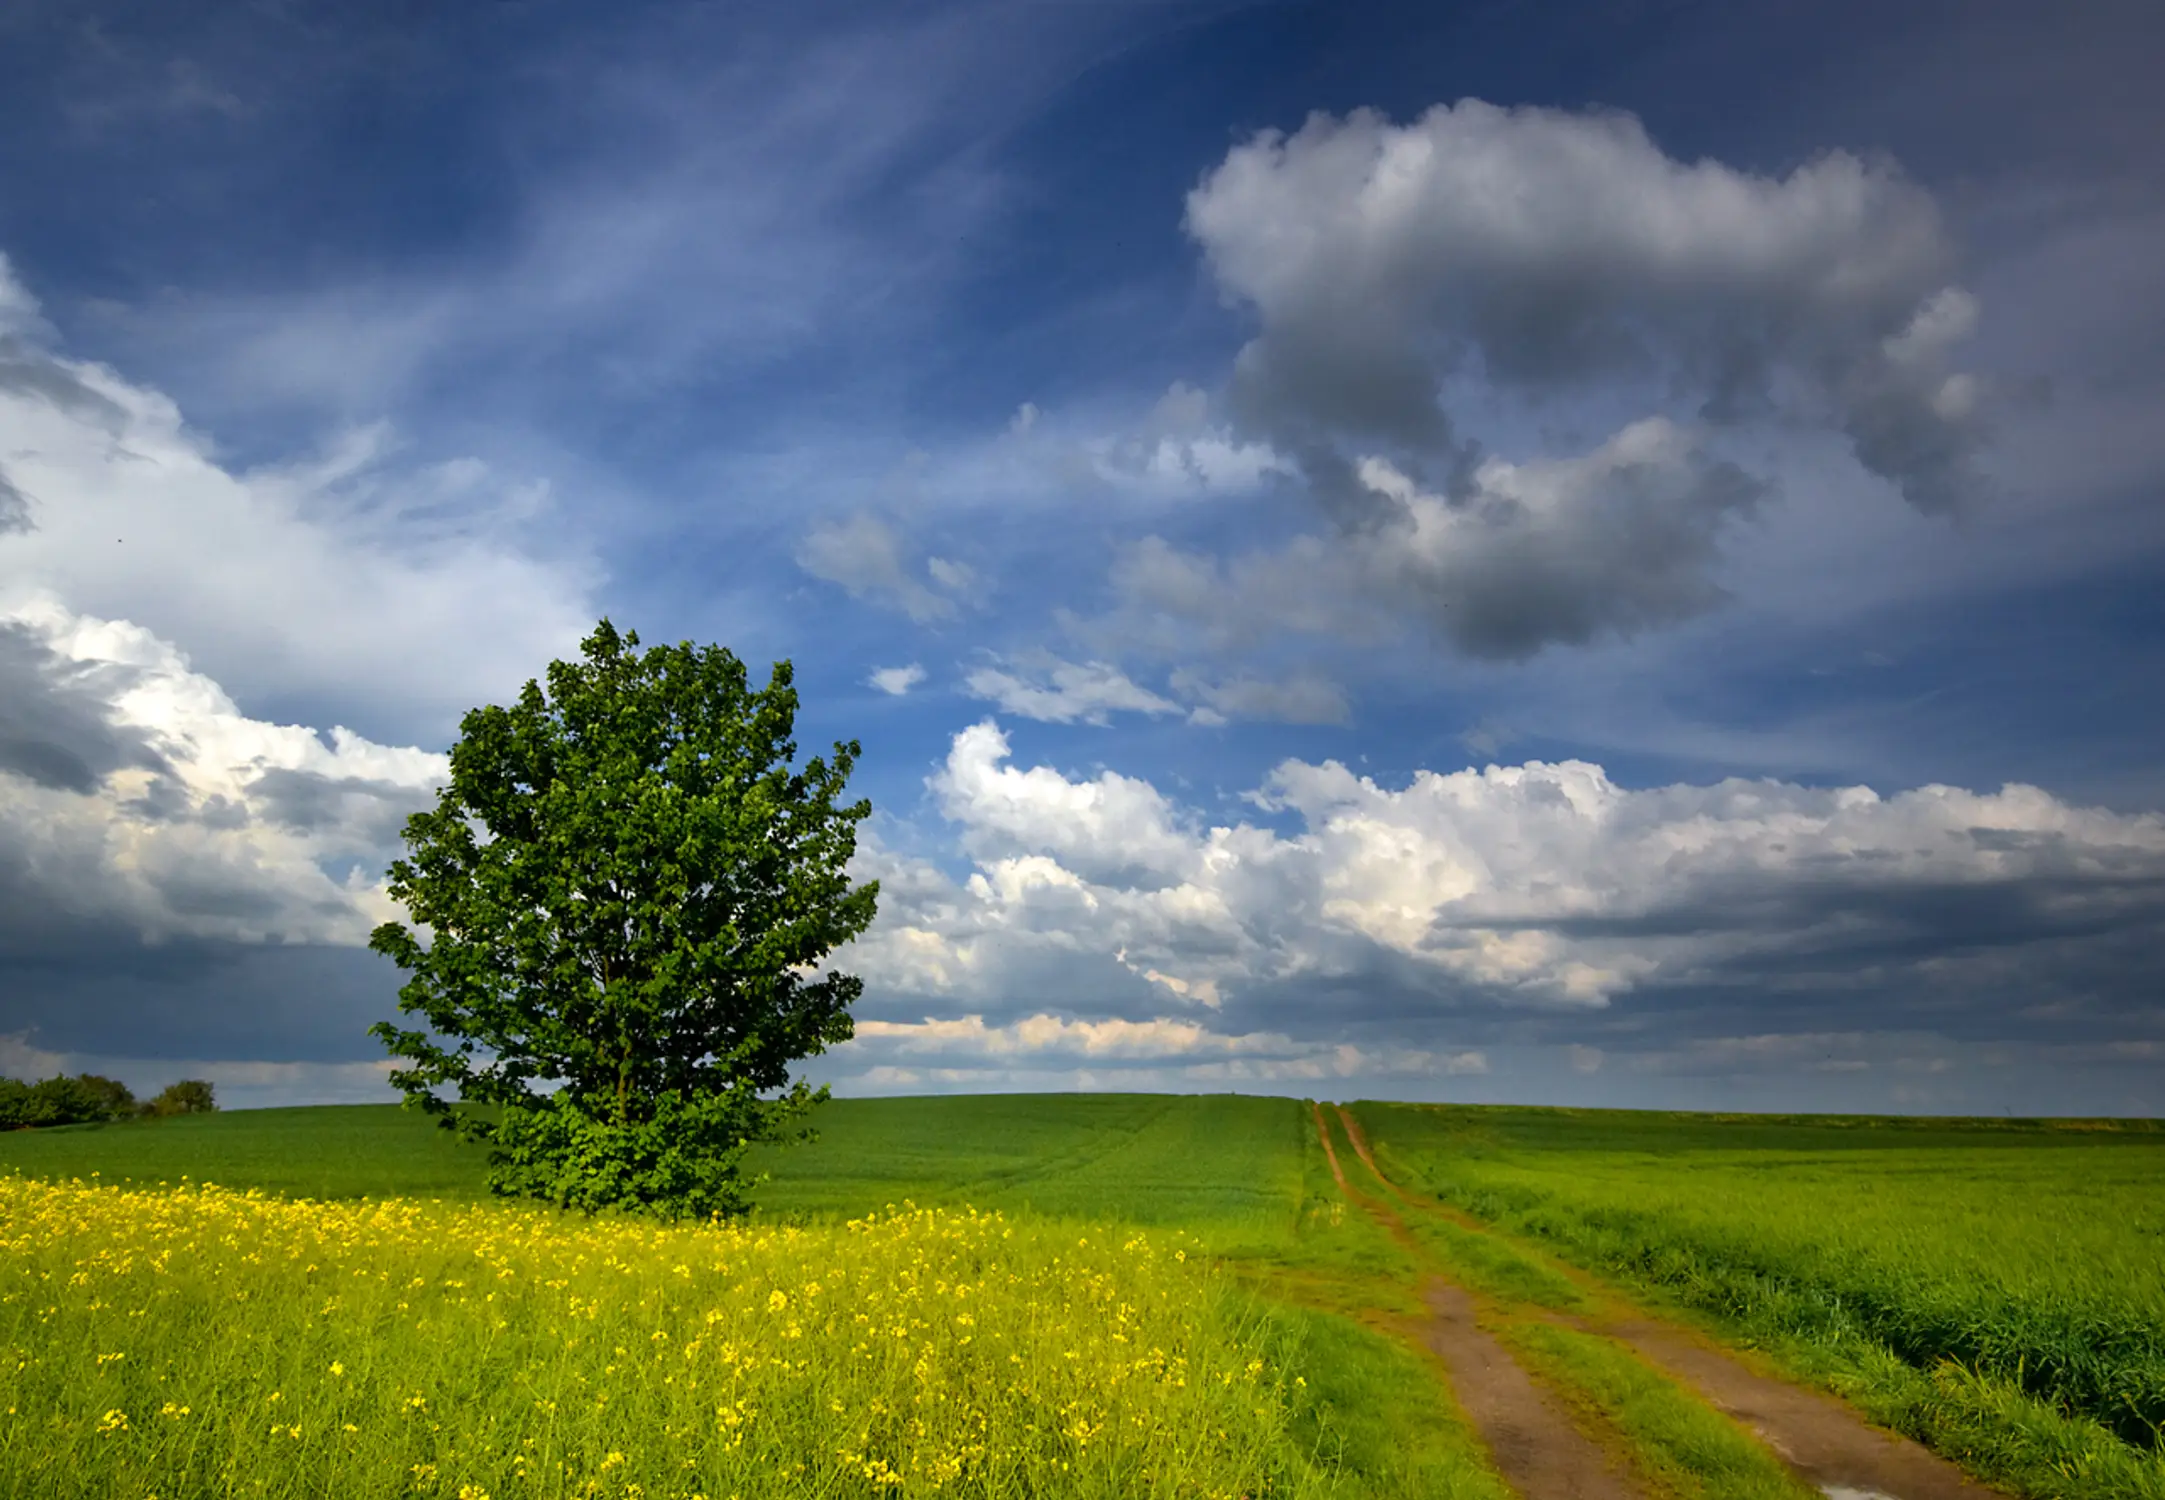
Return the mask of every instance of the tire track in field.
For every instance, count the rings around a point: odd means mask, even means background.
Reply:
[[[1421,1294],[1432,1315],[1422,1333],[1428,1348],[1443,1363],[1453,1395],[1488,1449],[1497,1470],[1523,1500],[1645,1500],[1644,1492],[1628,1477],[1620,1463],[1585,1434],[1494,1337],[1476,1323],[1474,1302],[1468,1292],[1437,1275],[1425,1278]],[[1393,1210],[1350,1185],[1337,1155],[1320,1102],[1313,1105],[1316,1128],[1334,1179],[1348,1200],[1378,1220],[1401,1243],[1418,1255],[1419,1245]]]
[[[1833,1396],[1757,1372],[1698,1332],[1635,1311],[1622,1318],[1587,1318],[1543,1312],[1546,1321],[1616,1339],[1752,1431],[1797,1474],[1827,1494],[1853,1500],[2006,1500],[2003,1492],[1985,1486],[1915,1441],[1880,1429]],[[1409,1194],[1381,1172],[1358,1122],[1342,1106],[1333,1106],[1357,1155],[1377,1182],[1400,1202],[1419,1211],[1441,1214],[1478,1233],[1494,1232],[1475,1218]],[[1614,1293],[1582,1272],[1572,1278],[1614,1299]]]

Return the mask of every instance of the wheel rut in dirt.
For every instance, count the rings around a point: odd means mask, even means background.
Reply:
[[[1849,1500],[2006,1500],[2003,1492],[1987,1487],[1915,1441],[1876,1427],[1836,1397],[1758,1372],[1695,1331],[1639,1314],[1606,1318],[1543,1314],[1547,1321],[1616,1339],[1749,1429],[1802,1478],[1829,1495]],[[1400,1202],[1419,1211],[1444,1213],[1455,1222],[1486,1232],[1480,1221],[1414,1197],[1383,1174],[1357,1121],[1342,1107],[1333,1106],[1354,1149],[1377,1183]]]
[[[1494,1336],[1477,1324],[1474,1300],[1465,1290],[1439,1277],[1429,1277],[1421,1292],[1431,1315],[1423,1330],[1424,1342],[1443,1366],[1453,1395],[1486,1446],[1497,1470],[1524,1500],[1645,1500],[1645,1493],[1630,1477],[1623,1464],[1582,1432],[1549,1393],[1532,1379]],[[1347,1181],[1320,1105],[1315,1106],[1315,1122],[1333,1177],[1351,1202],[1373,1215],[1409,1248],[1419,1248],[1389,1207],[1363,1194]]]

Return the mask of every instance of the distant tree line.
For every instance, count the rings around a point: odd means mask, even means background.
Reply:
[[[0,1130],[112,1121],[141,1117],[158,1117],[211,1112],[217,1109],[211,1082],[188,1078],[169,1085],[153,1098],[140,1102],[122,1082],[102,1075],[84,1073],[72,1076],[59,1075],[32,1083],[0,1076]]]

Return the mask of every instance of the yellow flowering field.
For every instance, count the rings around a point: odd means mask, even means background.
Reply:
[[[972,1496],[1233,1497],[1307,1494],[1329,1487],[1288,1436],[1293,1377],[1245,1306],[1182,1242],[1117,1227],[913,1208],[813,1228],[672,1227],[493,1206],[289,1201],[205,1185],[151,1191],[0,1176],[0,1484],[8,1495],[139,1500],[245,1496],[619,1497],[623,1500],[948,1493]]]

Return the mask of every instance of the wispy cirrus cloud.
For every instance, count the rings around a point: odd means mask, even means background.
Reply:
[[[893,524],[869,512],[863,512],[815,526],[797,547],[796,561],[808,574],[842,586],[852,597],[895,609],[917,624],[956,620],[975,580],[973,571],[958,561],[936,556],[917,560]]]
[[[964,678],[965,689],[971,696],[993,702],[1010,714],[1043,722],[1106,725],[1115,712],[1157,716],[1179,714],[1180,705],[1137,684],[1116,666],[1100,661],[1073,663],[1041,652],[1013,661],[998,658],[970,670]]]

